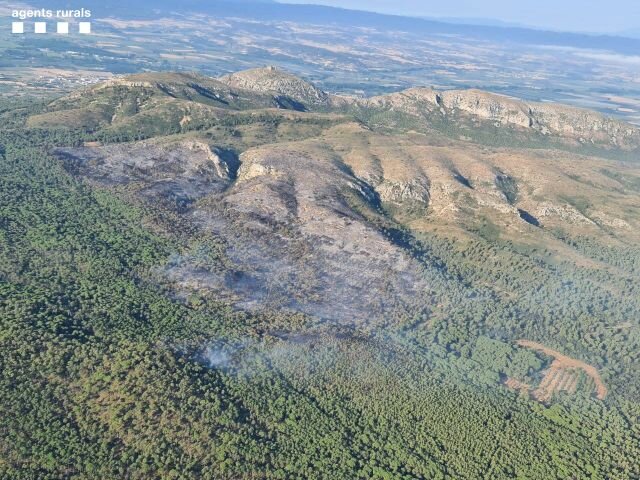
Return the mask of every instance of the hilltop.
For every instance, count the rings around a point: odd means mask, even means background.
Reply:
[[[264,68],[259,68],[247,70],[221,77],[220,81],[228,85],[229,87],[258,92],[282,95],[300,102],[308,108],[314,106],[321,106],[329,104],[329,95],[309,82],[305,81],[300,78],[271,66]]]
[[[117,78],[49,103],[45,112],[29,119],[32,126],[80,126],[93,129],[109,126],[112,130],[120,123],[130,128],[148,128],[148,117],[152,116],[174,131],[202,128],[220,115],[220,109],[238,112],[262,109],[275,109],[322,114],[335,114],[353,118],[372,128],[384,128],[398,131],[437,132],[455,139],[467,139],[492,146],[549,147],[571,149],[583,153],[597,153],[634,158],[640,147],[640,128],[608,117],[595,112],[557,104],[528,102],[479,90],[464,90],[438,91],[426,88],[415,88],[378,97],[360,98],[330,94],[291,74],[272,67],[253,69],[224,76],[217,79],[190,73],[146,73]]]

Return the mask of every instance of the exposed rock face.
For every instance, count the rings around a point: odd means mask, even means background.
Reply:
[[[154,85],[154,83],[147,81],[136,81],[131,79],[125,78],[115,78],[102,83],[96,88],[102,89],[117,86],[122,86],[134,88],[152,88]]]
[[[536,130],[542,133],[571,138],[581,142],[606,143],[615,146],[637,145],[640,140],[640,132],[631,125],[609,118],[595,112],[556,104],[526,102],[478,90],[457,90],[443,92],[440,97],[442,106],[447,110],[454,112],[458,110],[479,118]]]
[[[572,206],[564,204],[560,205],[556,204],[550,204],[549,202],[545,202],[539,206],[536,212],[538,217],[552,217],[554,216],[564,221],[575,223],[582,223],[591,225],[595,225],[593,221],[585,216]]]
[[[640,130],[636,127],[592,111],[555,104],[527,102],[505,96],[474,89],[466,90],[454,90],[439,92],[430,88],[412,88],[400,92],[368,98],[330,96],[330,104],[337,109],[381,110],[403,113],[414,116],[427,127],[435,118],[445,118],[454,122],[463,117],[490,122],[495,125],[514,128],[565,139],[581,143],[589,143],[627,149],[640,148]]]
[[[188,156],[187,161],[189,163],[199,159],[201,155],[199,154],[204,154],[214,167],[217,175],[220,179],[230,180],[234,177],[237,166],[234,161],[230,161],[227,157],[225,161],[220,155],[221,151],[214,148],[202,141],[193,140],[183,142],[181,145],[186,147],[193,154]]]
[[[540,133],[569,139],[583,143],[603,144],[615,147],[636,148],[640,145],[640,130],[629,124],[624,123],[592,111],[561,105],[520,101],[516,99],[479,90],[452,90],[439,93],[431,89],[411,89],[403,92],[365,100],[360,103],[369,107],[399,110],[414,115],[421,115],[435,113],[452,116],[461,114],[507,126],[512,126],[523,129],[530,129]]]
[[[440,95],[437,91],[427,88],[412,88],[401,92],[378,96],[373,97],[360,101],[362,106],[372,108],[382,108],[392,110],[398,110],[408,112],[414,114],[418,114],[424,110],[431,111],[438,109],[440,105]]]
[[[408,201],[412,201],[420,203],[426,206],[429,202],[429,188],[427,182],[416,179],[412,179],[406,182],[401,182],[386,180],[376,186],[376,190],[379,194],[382,201],[398,204],[402,204]]]
[[[329,101],[329,97],[325,92],[311,84],[295,76],[272,67],[267,67],[248,70],[229,75],[223,76],[219,80],[232,88],[264,93],[283,95],[304,103],[307,105],[325,105]]]
[[[534,120],[531,115],[529,107],[524,103],[502,96],[492,94],[477,90],[466,90],[462,91],[455,90],[451,91],[446,91],[440,94],[440,105],[447,110],[454,112],[458,110],[481,118],[506,124],[512,124],[520,127],[529,128],[534,125]]]
[[[247,155],[242,159],[243,161],[242,166],[239,171],[238,180],[240,182],[246,181],[256,177],[265,176],[282,177],[283,173],[280,172],[271,166],[266,166],[262,164],[258,163],[254,163],[248,160]]]
[[[596,143],[607,142],[615,146],[625,147],[629,145],[637,145],[640,138],[640,131],[635,127],[594,112],[561,105],[539,103],[530,105],[532,118],[535,122],[534,127],[543,131],[547,129],[551,132],[578,138],[578,140]]]
[[[339,157],[353,171],[353,177],[343,183],[373,204],[379,201],[399,206],[421,204],[436,216],[461,218],[470,208],[487,207],[515,218],[519,208],[549,224],[555,218],[587,224],[592,220],[565,202],[554,202],[551,206],[532,201],[527,189],[536,192],[544,182],[533,174],[526,178],[510,162],[504,165],[504,176],[492,167],[493,159],[466,158],[461,152],[474,150],[471,144],[456,147],[456,155],[437,151],[421,151],[416,147],[399,148],[397,135],[391,140],[381,137],[380,153],[354,147],[364,138],[373,138],[379,121],[386,111],[405,114],[416,119],[400,117],[401,129],[424,133],[439,133],[436,124],[459,125],[470,131],[486,122],[504,127],[505,131],[532,132],[566,140],[571,144],[582,142],[614,148],[640,148],[640,131],[634,127],[589,111],[558,105],[526,102],[477,90],[454,90],[441,93],[429,88],[415,88],[392,94],[363,99],[328,95],[308,82],[274,68],[250,70],[215,79],[184,73],[146,73],[119,78],[91,88],[87,98],[77,94],[51,102],[49,111],[36,117],[47,124],[76,119],[95,128],[103,124],[131,129],[152,125],[151,118],[161,118],[169,125],[175,124],[186,130],[201,128],[227,116],[254,110],[258,123],[260,115],[274,115],[257,111],[274,107],[289,108],[280,102],[283,97],[297,99],[307,112],[295,112],[295,101],[286,115],[297,115],[288,126],[290,132],[300,131],[296,123],[321,116],[312,110],[337,110],[348,115],[332,118],[340,127],[331,127],[331,136],[348,138]],[[113,183],[142,179],[161,183],[184,199],[199,198],[202,192],[225,189],[238,176],[237,184],[250,183],[259,176],[284,182],[291,174],[280,165],[253,161],[254,149],[243,152],[241,166],[238,159],[201,141],[190,140],[169,148],[153,142],[133,147],[134,153],[127,159],[120,145],[101,149],[100,159],[96,151],[79,152],[86,160],[76,165],[81,170],[91,163],[91,175]],[[613,222],[608,215],[597,224],[619,226],[628,220]],[[181,179],[170,178],[177,171]]]

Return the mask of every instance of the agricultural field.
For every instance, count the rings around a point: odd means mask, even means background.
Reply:
[[[505,383],[509,388],[529,393],[537,400],[543,402],[549,402],[556,392],[566,392],[571,395],[576,393],[580,377],[586,375],[595,393],[596,398],[604,400],[608,391],[598,372],[594,367],[583,362],[563,355],[536,342],[525,340],[518,340],[518,345],[538,351],[554,358],[550,366],[544,373],[542,380],[534,390],[531,386],[509,377]]]

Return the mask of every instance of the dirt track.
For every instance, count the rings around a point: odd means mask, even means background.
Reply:
[[[596,393],[596,397],[601,400],[605,398],[608,391],[601,378],[596,368],[583,362],[564,355],[537,342],[522,339],[517,342],[518,345],[539,351],[554,358],[550,368],[534,394],[536,398],[542,401],[548,401],[555,390],[556,391],[565,390],[571,393],[575,391],[577,378],[571,371],[578,369],[583,370],[594,381]]]

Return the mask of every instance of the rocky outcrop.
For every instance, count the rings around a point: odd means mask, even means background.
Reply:
[[[267,67],[243,71],[221,77],[219,80],[232,88],[270,94],[283,95],[295,100],[302,102],[306,105],[324,105],[328,103],[329,99],[328,94],[310,83],[305,81],[298,77],[275,68],[276,67]]]
[[[412,88],[401,92],[367,98],[331,97],[331,105],[338,109],[382,110],[415,116],[428,125],[438,116],[463,125],[465,117],[490,122],[495,125],[531,131],[536,133],[570,140],[577,143],[601,145],[626,149],[640,148],[640,130],[632,125],[610,118],[596,112],[557,104],[527,102],[513,98],[476,89],[462,90],[454,90],[439,92],[430,88]]]
[[[549,202],[542,202],[537,209],[536,216],[541,218],[550,217],[556,217],[566,222],[575,223],[579,223],[591,225],[596,225],[593,221],[580,212],[575,208],[570,205],[564,204],[553,204]]]
[[[412,179],[405,182],[393,181],[385,179],[375,188],[382,201],[397,204],[402,204],[408,201],[417,202],[428,206],[430,196],[427,182],[416,179]]]
[[[361,106],[366,107],[379,109],[379,108],[418,114],[426,110],[430,111],[438,109],[440,105],[440,94],[435,90],[428,88],[413,88],[400,92],[391,94],[372,97],[359,102]]]
[[[534,122],[533,126],[541,131],[554,133],[575,138],[582,142],[600,143],[607,142],[616,146],[626,147],[630,144],[638,145],[640,141],[640,130],[630,125],[591,111],[555,104],[536,103],[530,105],[531,116]]]
[[[235,165],[227,159],[223,159],[220,154],[220,151],[212,149],[211,146],[201,141],[194,141],[190,142],[185,142],[185,146],[192,152],[202,152],[211,163],[213,166],[218,177],[227,180],[231,180],[235,175],[236,165]]]
[[[241,159],[242,165],[238,172],[238,182],[243,182],[254,178],[263,176],[282,177],[284,174],[271,165],[265,165],[261,163],[250,153],[243,155]]]
[[[439,95],[440,105],[450,112],[461,111],[478,117],[484,119],[494,121],[505,124],[512,124],[520,127],[529,128],[533,126],[535,122],[531,115],[530,109],[525,103],[502,96],[488,93],[478,90],[468,90],[460,91],[454,90],[452,91],[446,91]]]
[[[592,111],[556,104],[526,102],[478,90],[446,91],[441,94],[441,106],[453,113],[457,111],[483,119],[534,130],[543,134],[571,138],[583,143],[587,142],[596,144],[605,143],[615,146],[627,146],[640,144],[640,131],[632,126]]]

